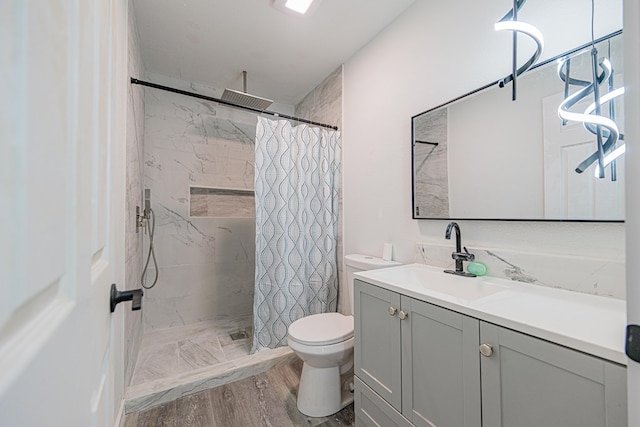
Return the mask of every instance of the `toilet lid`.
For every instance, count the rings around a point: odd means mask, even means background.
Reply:
[[[352,316],[346,316],[339,313],[323,313],[308,316],[300,319],[291,324],[288,329],[289,337],[302,344],[311,345],[328,345],[347,340],[353,336],[354,330],[354,322]]]

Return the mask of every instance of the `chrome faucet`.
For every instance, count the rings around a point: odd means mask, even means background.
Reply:
[[[450,239],[452,229],[455,230],[456,238],[456,250],[452,253],[452,257],[455,261],[455,270],[446,270],[443,272],[468,277],[475,277],[475,275],[464,271],[463,266],[463,261],[474,261],[475,256],[468,251],[466,247],[464,247],[464,252],[462,252],[461,237],[460,226],[455,222],[451,222],[447,227],[445,234],[445,239]]]

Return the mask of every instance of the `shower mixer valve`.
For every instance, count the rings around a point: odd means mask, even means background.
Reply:
[[[136,232],[139,232],[139,228],[143,228],[145,233],[147,232],[146,223],[149,218],[151,209],[150,202],[150,189],[144,189],[144,210],[141,211],[140,206],[136,206]]]
[[[145,234],[147,234],[147,229],[146,224],[149,218],[149,211],[150,210],[146,209],[141,212],[140,207],[136,205],[136,232],[138,233],[140,228],[142,228]]]

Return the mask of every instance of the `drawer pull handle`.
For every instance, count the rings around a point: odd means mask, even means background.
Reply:
[[[401,310],[400,312],[399,310],[398,316],[400,320],[404,320],[408,318],[409,315],[410,314]]]
[[[398,310],[398,309],[392,306],[391,305],[388,309],[388,314],[391,316],[395,316]]]

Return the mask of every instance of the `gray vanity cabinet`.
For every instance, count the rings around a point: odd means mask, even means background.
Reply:
[[[580,427],[627,427],[626,388],[626,371],[624,367],[598,358],[492,324],[481,322],[480,327],[481,343],[491,345],[484,350],[487,356],[481,357],[483,426],[508,427],[545,426]]]
[[[397,410],[401,410],[401,349],[400,322],[396,312],[400,309],[400,295],[376,286],[370,285],[355,279],[354,290],[354,320],[355,346],[354,359],[356,375],[374,391]],[[390,308],[396,311],[390,314]]]
[[[439,427],[627,427],[626,402],[626,374],[625,367],[558,345],[399,294],[355,279],[354,289],[355,329],[355,409],[357,426],[408,427],[412,426]]]
[[[402,295],[401,300],[401,309],[409,315],[401,321],[402,355],[402,413],[416,426],[433,427],[481,427],[480,365],[478,355],[479,329],[479,320],[420,301]]]
[[[404,425],[450,427],[481,427],[480,400],[480,373],[478,352],[479,332],[478,320],[356,280],[355,285],[355,374],[362,383],[356,382],[356,409],[358,420],[366,425]],[[376,397],[372,391],[382,398],[375,406]]]

